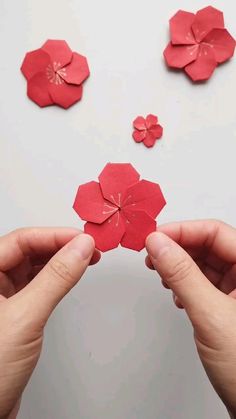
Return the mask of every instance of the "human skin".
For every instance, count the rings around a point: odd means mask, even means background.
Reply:
[[[236,419],[236,229],[222,222],[211,220],[203,221],[189,221],[164,225],[158,228],[158,232],[153,233],[146,239],[146,246],[148,254],[146,261],[148,267],[157,271],[161,278],[164,286],[172,290],[175,304],[179,308],[184,308],[193,326],[195,343],[202,363],[213,386],[227,408],[231,418]]]
[[[74,229],[55,229],[25,229],[16,231],[0,238],[0,415],[0,419],[16,419],[20,398],[40,355],[43,337],[43,330],[49,316],[57,304],[78,281],[89,264],[97,263],[101,255],[95,250],[92,238]],[[210,380],[229,411],[232,418],[236,418],[236,327],[236,230],[224,223],[213,221],[194,221],[166,225],[159,228],[159,232],[149,236],[146,244],[148,253],[147,264],[151,269],[155,268],[162,278],[164,286],[173,290],[176,307],[185,308],[194,328],[194,335],[199,355]]]
[[[25,387],[39,359],[43,341],[43,330],[50,315],[56,306],[61,300],[77,283],[89,265],[97,262],[100,258],[99,252],[95,250],[94,242],[92,238],[76,229],[66,228],[30,228],[17,230],[0,238],[0,419],[15,419],[19,410],[20,400]]]

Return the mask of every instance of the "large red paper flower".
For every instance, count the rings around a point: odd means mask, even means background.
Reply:
[[[63,40],[48,40],[41,48],[27,53],[21,66],[21,70],[27,80],[27,91],[28,97],[40,106],[43,107],[55,104],[65,108],[69,107],[81,99],[83,90],[82,83],[89,77],[89,69],[87,59],[83,56],[71,50],[67,43]]]
[[[94,181],[81,185],[78,190],[73,207],[76,212],[83,220],[87,221],[84,230],[94,238],[97,248],[104,252],[115,248],[120,244],[124,247],[139,251],[143,249],[145,245],[145,240],[148,235],[156,229],[156,223],[155,219],[166,203],[160,188],[158,184],[150,182],[146,180],[139,180],[140,176],[131,164],[113,164],[109,163],[105,167],[99,177],[99,183]]]
[[[224,20],[223,13],[213,7],[210,6],[200,10],[195,14],[180,10],[170,20],[170,27],[171,41],[163,53],[168,66],[179,69],[184,69],[188,76],[194,81],[204,81],[210,78],[218,64],[225,62],[233,56],[235,48],[235,40],[224,27]]]
[[[153,147],[157,140],[161,138],[163,134],[163,130],[162,126],[158,124],[158,120],[157,116],[149,114],[146,118],[146,119],[141,116],[139,116],[134,120],[133,125],[135,129],[133,132],[133,139],[138,143],[143,142],[146,147]]]

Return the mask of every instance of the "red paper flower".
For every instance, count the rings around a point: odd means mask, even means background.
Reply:
[[[170,27],[171,41],[163,53],[168,66],[179,69],[184,69],[188,76],[194,81],[203,81],[210,78],[218,64],[225,62],[233,56],[235,48],[235,40],[224,27],[224,20],[223,13],[213,7],[209,6],[199,11],[195,14],[180,10],[170,19]]]
[[[29,98],[42,107],[55,104],[65,108],[69,107],[81,99],[82,95],[82,83],[89,77],[89,69],[87,59],[83,56],[75,52],[72,52],[67,43],[63,40],[48,40],[41,48],[27,53],[21,66],[21,70],[27,80],[27,93]]]
[[[145,245],[145,240],[148,235],[156,229],[156,223],[155,219],[166,203],[160,188],[158,184],[150,182],[146,180],[139,180],[140,176],[131,164],[113,164],[109,163],[105,167],[99,177],[99,183],[93,181],[80,186],[77,193],[73,207],[76,212],[83,220],[87,221],[84,230],[94,238],[97,248],[102,251],[107,251],[117,247],[119,243],[124,247],[139,251],[143,249]]]
[[[163,130],[162,126],[158,124],[158,120],[157,116],[149,114],[146,118],[146,119],[141,116],[139,116],[134,120],[133,125],[135,129],[133,133],[133,139],[138,143],[143,142],[146,147],[153,147],[156,141],[157,140],[161,138],[163,134]]]

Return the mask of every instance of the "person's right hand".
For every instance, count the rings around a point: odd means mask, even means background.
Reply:
[[[172,289],[176,306],[185,309],[193,325],[195,341],[199,355],[210,381],[226,406],[232,418],[236,418],[236,229],[226,224],[216,221],[189,221],[169,224],[159,227],[158,232],[152,234],[147,238],[146,245],[148,256],[145,262],[149,268],[156,269],[162,279],[164,287]]]

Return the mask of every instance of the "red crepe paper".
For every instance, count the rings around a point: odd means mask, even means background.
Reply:
[[[94,238],[97,248],[104,252],[116,248],[120,243],[123,247],[139,251],[145,247],[145,240],[148,235],[156,229],[156,223],[155,219],[166,203],[159,185],[155,183],[140,179],[139,173],[135,170],[131,164],[116,164],[108,163],[99,176],[99,183],[94,181],[81,185],[78,190],[73,207],[76,212],[83,220],[87,222],[83,230]]]
[[[164,52],[165,59],[168,66],[177,69],[184,69],[187,75],[195,82],[208,80],[212,75],[217,65],[226,61],[234,55],[235,45],[235,40],[224,27],[224,20],[223,13],[211,6],[200,10],[195,14],[180,10],[170,19],[170,27],[171,41],[166,48]]]
[[[157,140],[161,138],[163,134],[163,130],[162,126],[158,124],[158,120],[157,116],[149,114],[146,118],[141,117],[143,116],[138,116],[133,122],[134,131],[133,132],[133,139],[138,143],[143,142],[145,146],[149,148],[154,146]]]
[[[81,99],[83,90],[82,84],[90,75],[87,59],[83,56],[71,50],[65,40],[49,40],[44,43],[42,47],[26,54],[21,67],[21,71],[27,80],[27,93],[29,98],[41,107],[43,107],[55,104],[60,106],[66,109]]]

